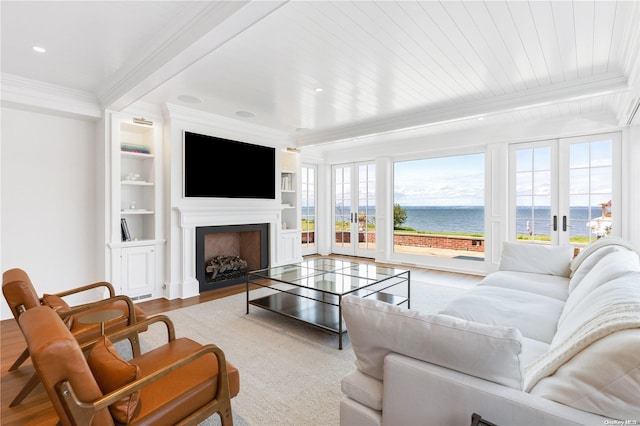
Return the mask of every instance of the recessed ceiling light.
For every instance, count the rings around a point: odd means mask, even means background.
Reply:
[[[195,104],[202,103],[202,99],[199,98],[194,96],[184,94],[178,96],[177,99],[185,103]]]
[[[251,112],[247,111],[237,111],[235,114],[240,117],[245,118],[254,118],[255,116],[255,114]]]
[[[40,46],[33,46],[32,48],[35,52],[40,53],[45,53],[46,51],[46,49]]]
[[[484,120],[484,117],[478,117],[477,120]]]
[[[323,91],[324,90],[320,87],[317,87],[314,89],[316,93],[317,91],[318,93]]]

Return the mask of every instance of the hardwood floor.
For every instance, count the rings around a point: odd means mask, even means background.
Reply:
[[[9,368],[26,346],[23,336],[16,323],[13,319],[0,321],[1,358],[0,389],[0,424],[4,426],[31,425],[55,425],[58,419],[42,385],[38,385],[32,392],[20,405],[10,408],[9,404],[35,371],[29,359],[17,371],[8,372]],[[137,304],[149,315],[152,315],[209,301],[240,293],[245,291],[245,284],[240,284],[217,290],[213,290],[192,298],[176,300],[158,299]],[[482,277],[476,276],[445,272],[419,268],[410,268],[412,276],[412,281],[423,281],[467,288],[476,284]],[[366,259],[356,259],[360,262],[371,262]]]

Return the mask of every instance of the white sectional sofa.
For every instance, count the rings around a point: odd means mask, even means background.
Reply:
[[[356,369],[342,379],[343,397],[340,408],[340,425],[470,425],[472,413],[501,426],[526,425],[579,425],[640,424],[640,261],[638,255],[626,241],[608,237],[589,244],[574,259],[572,247],[554,247],[525,243],[507,243],[503,245],[499,271],[489,275],[477,286],[459,296],[436,316],[350,295],[343,299],[343,314],[356,358]]]

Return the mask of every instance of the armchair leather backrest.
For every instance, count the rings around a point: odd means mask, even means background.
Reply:
[[[65,380],[69,381],[79,400],[86,402],[91,402],[103,396],[97,383],[76,340],[60,318],[53,310],[47,307],[42,306],[26,310],[19,318],[19,322],[29,349],[34,367],[41,380],[62,424],[67,426],[72,424],[65,411],[64,406],[56,390],[56,385]],[[113,420],[107,408],[98,412],[94,418],[93,425],[114,425]]]
[[[20,314],[24,311],[41,305],[40,299],[36,293],[28,275],[24,270],[18,268],[14,268],[3,273],[3,281],[2,288],[5,299],[17,321]]]

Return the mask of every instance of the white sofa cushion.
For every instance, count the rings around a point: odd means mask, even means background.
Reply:
[[[470,321],[498,326],[510,326],[519,329],[523,336],[547,343],[551,342],[556,331],[556,324],[562,312],[564,302],[554,298],[528,292],[506,288],[487,286],[478,286],[458,296],[446,307],[438,313],[465,319]]]
[[[573,254],[573,246],[551,246],[531,243],[513,242],[505,241],[502,245],[502,249],[500,261],[499,270],[504,271],[516,271],[569,277],[570,271],[570,266]]]
[[[563,344],[571,338],[575,336],[579,328],[588,323],[598,319],[598,317],[619,306],[635,306],[640,308],[640,272],[630,272],[611,281],[606,282],[598,286],[579,300],[568,312],[558,324],[556,333],[551,343],[550,350]]]
[[[554,374],[542,379],[531,389],[530,393],[551,400],[582,410],[612,418],[640,420],[640,328],[620,331],[600,339],[559,367]]]
[[[340,402],[340,426],[382,426],[382,411],[373,410],[344,395]]]
[[[628,251],[624,248],[616,245],[607,245],[609,246],[604,246],[590,253],[590,255],[580,262],[578,267],[572,272],[569,284],[569,292],[572,292],[579,284],[600,261],[603,258],[613,252],[617,252]]]
[[[593,242],[581,249],[577,256],[571,261],[570,270],[570,277],[573,277],[583,262],[592,256],[595,252],[600,250],[602,247],[611,246],[616,246],[619,248],[634,251],[635,249],[631,243],[619,237],[604,237],[606,238],[601,238]]]
[[[378,411],[382,410],[383,398],[383,382],[363,373],[356,369],[342,378],[341,383],[341,389],[343,393],[352,399],[370,408]]]
[[[547,398],[598,414],[620,418],[637,418],[640,414],[640,399],[637,392],[640,386],[640,272],[632,272],[602,284],[589,293],[571,310],[558,330],[547,352],[526,368],[527,375],[525,389],[531,392],[542,393]],[[626,417],[633,410],[637,417]]]
[[[521,389],[523,384],[523,367],[520,357],[522,346],[520,333],[516,328],[475,323],[443,315],[431,315],[371,299],[364,299],[354,296],[348,296],[342,299],[342,311],[356,358],[356,365],[360,371],[375,378],[383,380],[383,359],[391,352],[399,353],[421,360],[439,365],[517,389]]]
[[[600,259],[590,270],[589,272],[572,291],[567,299],[565,306],[558,322],[558,327],[561,328],[565,320],[575,308],[586,297],[592,293],[596,288],[617,278],[636,271],[640,271],[640,261],[636,253],[625,249],[614,250]],[[612,249],[616,247],[609,246],[599,250]],[[590,259],[584,261],[581,267],[590,262]]]
[[[526,366],[538,359],[542,355],[549,349],[549,344],[541,341],[529,338],[523,336],[521,340],[523,349],[522,348],[521,357],[522,363],[526,371]]]
[[[564,301],[568,298],[568,287],[569,279],[561,276],[547,275],[542,275],[534,273],[511,271],[497,271],[486,276],[477,286],[489,286],[509,288],[538,294]]]

